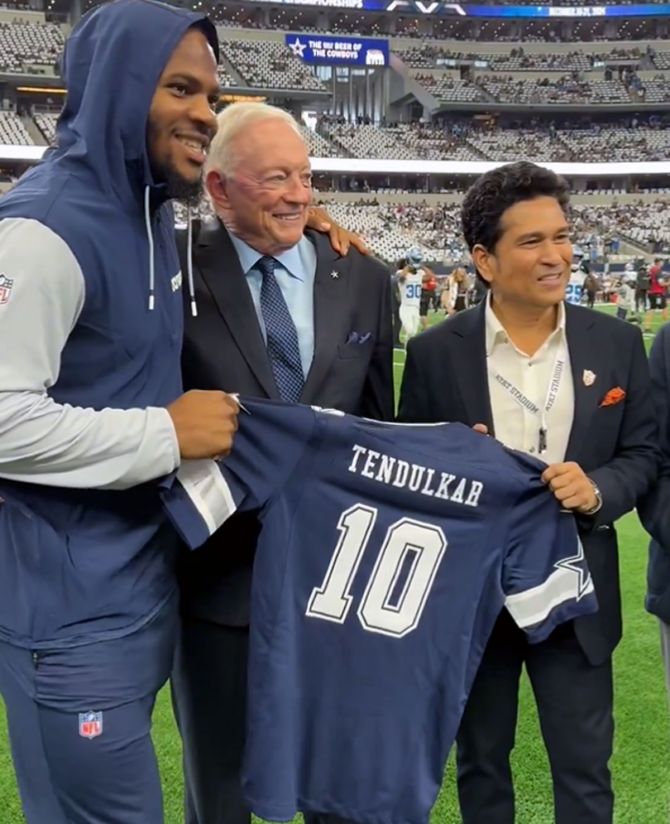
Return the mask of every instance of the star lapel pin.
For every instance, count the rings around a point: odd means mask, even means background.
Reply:
[[[330,277],[335,280],[340,278],[339,272],[336,271],[338,270],[332,270],[330,274]]]
[[[589,370],[584,370],[583,375],[583,382],[586,387],[589,387],[593,385],[596,379],[596,374]]]

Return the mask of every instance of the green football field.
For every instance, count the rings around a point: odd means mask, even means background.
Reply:
[[[616,735],[614,756],[611,763],[616,794],[616,821],[620,824],[668,824],[670,808],[670,723],[660,660],[658,626],[643,608],[647,546],[647,538],[634,513],[622,518],[618,525],[624,617],[624,637],[615,655],[615,695]],[[553,821],[551,787],[547,762],[541,741],[534,704],[528,683],[523,681],[517,744],[513,759],[517,798],[517,824],[549,824]],[[164,690],[159,698],[154,718],[154,736],[159,756],[165,792],[166,824],[181,824],[181,772],[179,739],[172,719],[168,693]],[[4,716],[0,716],[0,732],[3,745],[0,749],[0,824],[20,824],[23,820],[16,792],[4,724]],[[432,817],[432,824],[457,824],[460,820],[457,810],[453,764],[450,760],[445,775],[445,780]],[[397,351],[396,382],[401,378],[404,354]]]

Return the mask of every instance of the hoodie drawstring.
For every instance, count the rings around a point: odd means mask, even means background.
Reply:
[[[150,204],[150,188],[147,184],[145,187],[144,209],[145,213],[145,222],[147,237],[149,245],[149,311],[153,311],[155,304],[155,271],[154,248],[154,241],[151,223]]]
[[[153,311],[155,306],[155,269],[154,240],[151,222],[150,203],[150,188],[147,184],[145,188],[144,206],[146,231],[149,247],[149,311]],[[191,313],[193,317],[197,317],[198,313],[195,295],[192,255],[193,239],[191,210],[188,206],[187,213],[188,228],[187,233],[187,266],[189,293]]]
[[[197,317],[198,313],[195,295],[192,253],[193,239],[191,210],[190,205],[187,209],[187,267],[189,294],[191,311],[192,317]]]

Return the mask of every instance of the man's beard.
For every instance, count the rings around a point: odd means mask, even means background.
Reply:
[[[202,195],[202,179],[189,180],[180,175],[173,168],[166,166],[161,172],[161,177],[166,187],[166,194],[169,199],[175,199],[180,201],[185,205],[193,208],[197,207],[200,202]]]

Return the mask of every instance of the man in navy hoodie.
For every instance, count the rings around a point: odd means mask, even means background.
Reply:
[[[155,694],[170,674],[177,622],[175,568],[176,538],[161,508],[155,480],[175,470],[184,459],[208,459],[229,452],[236,421],[236,404],[222,392],[182,392],[180,373],[182,322],[181,280],[169,199],[197,196],[205,152],[215,130],[217,35],[204,16],[145,0],[117,0],[86,15],[69,37],[63,61],[68,97],[58,125],[56,146],[0,202],[0,389],[0,691],[6,705],[13,760],[28,824],[158,824],[163,821],[159,776],[149,733]]]

